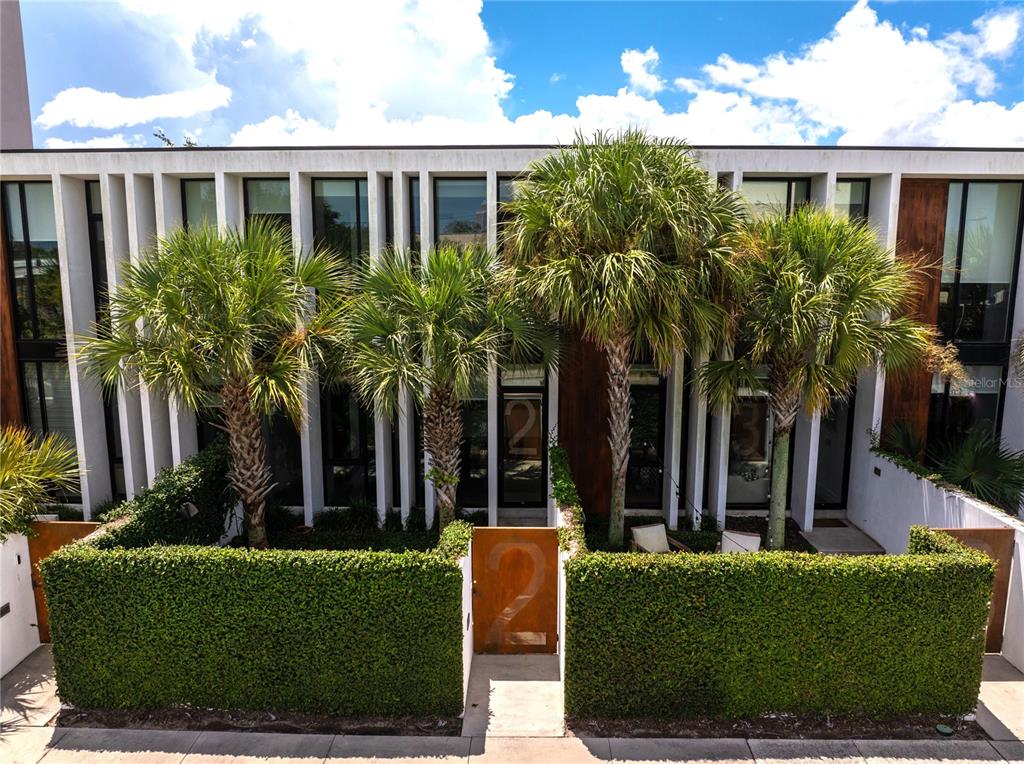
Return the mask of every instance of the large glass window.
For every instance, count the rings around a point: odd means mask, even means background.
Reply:
[[[866,179],[839,179],[836,184],[835,199],[835,211],[839,214],[848,218],[866,220],[868,216],[868,210],[870,181]]]
[[[990,342],[1003,343],[1009,340],[1009,319],[1013,296],[1013,277],[1020,239],[1021,182],[951,182],[949,192],[938,315],[939,327],[947,338],[960,342]]]
[[[190,179],[181,180],[182,217],[185,227],[192,228],[201,228],[205,226],[216,227],[217,221],[215,180],[211,179]]]
[[[314,235],[317,241],[325,244],[354,262],[369,253],[369,242],[367,184],[366,179],[314,179],[313,184],[313,217]]]
[[[501,457],[502,464],[499,500],[500,506],[517,506],[542,507],[546,505],[547,490],[546,471],[545,377],[543,366],[502,373],[499,405]]]
[[[783,178],[744,178],[739,189],[753,216],[757,217],[772,212],[784,212],[789,215],[799,206],[810,201],[810,180],[806,178],[787,179]]]
[[[351,506],[357,503],[374,503],[376,499],[376,475],[374,422],[371,412],[366,411],[349,387],[323,390],[321,398],[322,434],[323,447],[325,503],[330,506]]]
[[[408,180],[408,187],[409,207],[408,211],[409,225],[409,246],[412,251],[414,261],[418,262],[421,245],[420,195],[420,185],[418,176],[411,176]]]
[[[501,246],[503,235],[503,228],[507,223],[509,216],[504,210],[504,204],[513,198],[515,189],[514,184],[515,182],[513,178],[503,177],[499,177],[497,189],[497,218],[498,238],[499,246]]]
[[[270,501],[286,506],[303,506],[303,484],[301,463],[301,445],[300,436],[291,418],[285,412],[277,412],[263,422],[263,432],[267,448],[268,462],[271,469],[273,488],[268,497]]]
[[[38,434],[59,433],[75,446],[74,414],[67,361],[56,228],[51,184],[47,182],[5,182],[0,187],[9,264],[9,272],[15,321],[15,350],[18,368],[12,372],[18,375],[21,384],[25,422]],[[61,495],[62,501],[79,501],[77,496]]]
[[[488,507],[488,469],[487,386],[485,380],[480,380],[474,387],[468,400],[463,402],[463,437],[460,480],[457,489],[457,502],[460,507],[474,509]]]
[[[819,432],[815,494],[815,507],[823,509],[832,509],[845,508],[847,497],[851,440],[853,431],[853,404],[856,396],[852,393],[848,398],[834,402],[829,410],[821,416]]]
[[[87,216],[96,321],[106,321],[106,308],[109,303],[107,270],[100,185],[98,181],[85,181]],[[104,410],[104,420],[112,494],[115,499],[122,499],[126,497],[120,427],[117,405],[117,391],[104,385],[102,393]]]
[[[394,220],[394,182],[392,176],[386,176],[384,180],[384,218],[385,222],[384,241],[385,246],[393,246],[395,241]]]
[[[929,414],[929,443],[933,445],[953,439],[962,438],[972,427],[984,425],[995,428],[999,421],[1002,393],[1005,382],[1006,369],[1005,365],[965,365],[966,379],[962,382],[945,383],[937,374],[933,378]]]
[[[630,375],[631,419],[631,439],[626,479],[625,501],[627,508],[654,508],[662,506],[663,472],[664,467],[665,381],[650,364],[637,363],[633,365]]]
[[[726,499],[728,505],[747,505],[762,506],[767,504],[770,492],[770,480],[773,438],[768,397],[762,394],[744,394],[732,405],[731,411]]]
[[[486,178],[435,178],[434,199],[435,242],[440,243],[446,242],[466,246],[486,244],[487,226]]]
[[[243,181],[245,201],[245,215],[247,220],[259,218],[275,221],[284,226],[290,228],[291,221],[290,190],[289,180],[285,178],[277,178],[255,179],[250,178]]]

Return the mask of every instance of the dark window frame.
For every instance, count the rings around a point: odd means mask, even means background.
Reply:
[[[855,425],[855,412],[857,395],[855,387],[848,395],[846,399],[847,407],[847,423],[845,437],[843,465],[843,475],[839,502],[817,502],[817,473],[814,487],[815,493],[814,510],[841,510],[846,509],[848,503],[854,429]],[[789,479],[791,484],[793,474],[794,460],[790,459]],[[789,497],[793,496],[790,490]],[[790,439],[795,442],[795,437]]]
[[[489,224],[489,216],[487,186],[486,174],[469,174],[467,175],[457,175],[431,176],[431,211],[432,225],[430,246],[437,246],[439,239],[439,228],[437,185],[439,181],[463,180],[484,181],[484,195],[485,217],[483,236],[486,247],[487,231]]]
[[[406,183],[408,215],[408,238],[407,247],[413,254],[413,263],[418,263],[421,256],[423,238],[422,234],[421,203],[422,185],[418,174],[411,174],[406,177]],[[415,199],[413,192],[414,182],[416,187]]]
[[[394,243],[395,230],[394,225],[395,220],[394,211],[394,175],[388,175],[384,177],[384,230],[383,245],[387,247],[392,247]]]
[[[361,176],[318,176],[310,178],[310,206],[312,215],[313,237],[314,241],[322,241],[325,233],[317,231],[316,199],[319,197],[316,193],[316,183],[326,181],[353,181],[356,187],[355,202],[355,220],[356,258],[369,257],[369,230],[370,220],[366,220],[367,228],[366,242],[362,242],[362,228],[360,194],[361,188],[368,205],[369,193],[369,178],[364,175]]]
[[[355,400],[360,412],[357,424],[358,458],[352,459],[330,458],[328,446],[329,435],[321,438],[322,443],[321,452],[323,468],[323,486],[326,506],[351,506],[351,499],[349,504],[336,504],[327,501],[328,483],[332,478],[334,466],[347,467],[358,467],[363,469],[363,495],[360,500],[377,504],[376,443],[372,456],[368,446],[368,433],[375,434],[375,418],[372,411],[368,411],[354,391],[350,387],[347,392]],[[322,386],[320,390],[321,429],[330,433],[330,419],[333,403],[330,398],[342,391]],[[373,476],[369,473],[373,467]]]
[[[836,179],[836,186],[842,183],[856,183],[861,182],[865,183],[865,196],[863,204],[865,210],[864,214],[860,219],[867,222],[870,218],[870,205],[871,181],[871,177],[844,177]]]
[[[659,404],[658,409],[661,414],[658,418],[658,430],[657,441],[661,459],[661,484],[657,501],[631,502],[628,497],[629,489],[629,467],[627,463],[627,473],[625,479],[625,508],[630,510],[663,509],[664,505],[664,475],[667,468],[665,443],[667,408],[667,377],[659,373],[659,380],[657,386],[659,394]],[[656,387],[652,384],[644,384],[639,387]],[[634,411],[631,402],[631,413]],[[634,385],[631,382],[631,392]],[[632,449],[632,442],[629,448]]]
[[[179,179],[179,190],[181,201],[182,227],[187,230],[189,227],[189,220],[187,200],[186,187],[189,182],[215,182],[214,178],[207,177],[191,178],[183,178]],[[215,205],[216,203],[216,187],[215,189]],[[215,226],[218,221],[214,220]]]
[[[813,175],[798,175],[796,176],[743,176],[740,186],[747,183],[768,182],[786,182],[787,186],[786,195],[786,213],[787,217],[793,213],[796,208],[793,201],[793,196],[794,184],[798,182],[807,182],[807,197],[801,204],[807,204],[813,202],[812,195]]]
[[[547,421],[549,417],[549,370],[545,367],[542,385],[503,385],[499,374],[497,414],[498,423],[490,423],[497,427],[498,447],[498,472],[497,479],[498,495],[497,499],[499,508],[546,508],[549,477],[549,464],[547,434]],[[506,454],[506,434],[504,410],[506,392],[541,393],[542,468],[543,498],[539,504],[532,502],[509,502],[505,499],[504,486],[504,474]]]
[[[254,216],[269,216],[275,219],[287,213],[269,213],[251,212],[249,201],[249,183],[271,180],[279,181],[283,181],[289,184],[289,202],[291,201],[290,186],[290,178],[278,176],[269,176],[265,177],[244,177],[242,180],[243,214],[244,222],[248,223]],[[291,227],[295,223],[291,219],[291,211],[288,212],[289,226]]]

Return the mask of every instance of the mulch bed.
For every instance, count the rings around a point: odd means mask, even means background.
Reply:
[[[829,717],[775,715],[755,719],[723,720],[707,718],[679,719],[660,719],[650,718],[617,720],[567,718],[567,730],[577,737],[678,738],[723,738],[832,739],[933,739],[988,740],[987,736],[976,722],[954,717],[935,715],[917,715],[878,720],[860,717]],[[943,737],[935,729],[937,723],[947,724],[955,730],[952,738]]]
[[[297,713],[278,713],[247,711],[225,711],[191,708],[176,708],[151,711],[127,710],[87,710],[72,708],[62,710],[55,720],[55,725],[63,727],[82,727],[222,731],[363,735],[456,736],[461,735],[462,721],[459,717],[337,717]]]
[[[742,516],[726,515],[726,529],[760,534],[762,539],[762,546],[764,546],[767,536],[768,520],[766,516]],[[816,549],[801,535],[799,525],[791,518],[787,518],[785,530],[785,551],[817,553]]]

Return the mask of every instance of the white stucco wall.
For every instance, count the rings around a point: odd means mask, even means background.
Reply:
[[[950,528],[993,528],[1006,527],[1015,531],[1015,545],[1011,570],[1002,648],[1004,657],[1024,672],[1024,523],[995,508],[961,494],[948,491],[899,467],[886,459],[870,454],[867,468],[862,475],[851,476],[847,519],[868,534],[892,554],[906,552],[909,527],[914,524]]]
[[[468,690],[472,661],[474,653],[473,618],[473,596],[472,553],[470,544],[470,550],[466,557],[461,557],[460,561],[463,577],[462,602],[462,614],[463,648],[462,652],[463,668],[463,691],[464,707],[468,697]]]
[[[31,581],[31,568],[27,539],[22,535],[13,535],[0,545],[0,605],[10,605],[10,610],[0,618],[0,676],[5,675],[40,645],[36,620],[36,612]]]

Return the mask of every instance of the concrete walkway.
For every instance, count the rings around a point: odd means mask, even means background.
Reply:
[[[2,729],[0,733],[0,764],[86,764],[116,762],[139,764],[249,764],[257,761],[278,764],[362,764],[369,761],[396,764],[496,764],[527,761],[543,764],[574,764],[578,762],[697,762],[711,764],[889,764],[1003,762],[1024,763],[1024,744],[1016,730],[1024,721],[1024,677],[995,655],[988,658],[978,717],[981,723],[986,712],[999,721],[1007,739],[987,741],[784,740],[730,739],[623,739],[563,737],[558,662],[551,656],[519,657],[487,656],[473,664],[470,695],[481,700],[466,714],[463,737],[403,737],[66,728],[47,726],[58,711],[49,650],[44,646],[2,680]],[[526,714],[512,706],[520,703],[527,707]]]
[[[474,655],[470,675],[467,702],[462,731],[463,736],[514,737],[562,737],[565,733],[562,683],[558,655],[479,655]]]

